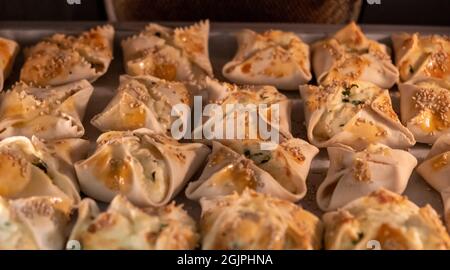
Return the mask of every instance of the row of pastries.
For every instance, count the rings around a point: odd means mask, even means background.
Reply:
[[[66,235],[69,234],[69,244],[75,241],[84,249],[143,249],[154,250],[177,249],[217,249],[234,250],[257,249],[372,249],[373,240],[377,242],[382,249],[395,250],[450,249],[450,237],[434,209],[428,205],[420,208],[405,197],[384,189],[380,189],[368,195],[355,200],[336,211],[327,212],[321,219],[296,204],[247,189],[242,193],[201,200],[202,214],[198,225],[181,206],[173,203],[160,207],[137,207],[121,195],[116,196],[105,211],[100,211],[95,201],[89,198],[83,199],[77,207],[77,216],[73,224],[70,223],[71,213],[67,205],[55,197],[45,196],[35,196],[11,200],[0,197],[0,248],[5,249],[63,249],[66,244]]]
[[[353,22],[328,38],[316,42],[310,47],[294,33],[272,30],[260,34],[247,29],[237,33],[238,49],[234,58],[221,69],[224,77],[238,85],[215,80],[208,52],[209,21],[205,21],[186,27],[173,29],[151,23],[140,33],[121,41],[125,71],[115,95],[103,111],[89,119],[91,124],[103,132],[94,145],[85,139],[84,115],[94,88],[91,83],[107,72],[113,56],[113,26],[96,27],[77,36],[54,35],[25,50],[25,62],[20,72],[20,80],[0,96],[0,249],[63,249],[68,240],[78,240],[84,249],[304,249],[366,249],[371,240],[377,240],[383,249],[450,249],[450,238],[438,214],[429,206],[420,208],[402,195],[418,160],[406,150],[417,142],[434,143],[427,159],[416,168],[420,175],[443,196],[446,224],[450,226],[450,190],[449,173],[450,137],[448,133],[450,46],[448,36],[393,35],[396,66],[391,62],[389,47],[368,38]],[[194,95],[204,96],[209,103],[224,107],[229,104],[278,104],[280,141],[272,150],[261,150],[262,138],[226,139],[213,138],[201,140],[179,141],[171,137],[171,127],[176,118],[171,115],[172,106],[182,103],[192,107]],[[316,192],[317,205],[326,213],[321,219],[295,203],[306,196],[309,167],[321,148],[327,148],[330,164],[325,179]],[[303,105],[308,142],[290,134],[292,102],[278,90],[299,90]],[[19,46],[14,41],[0,38],[0,87],[10,71]],[[187,198],[199,202],[202,210],[200,221],[196,221],[172,200],[183,191]],[[394,111],[389,90],[397,82],[400,91],[401,120]],[[268,109],[257,113],[268,123],[275,112]],[[319,85],[306,85],[312,78],[311,66]],[[96,201],[109,203],[108,209],[100,211]],[[203,120],[205,125],[213,124],[212,118]]]

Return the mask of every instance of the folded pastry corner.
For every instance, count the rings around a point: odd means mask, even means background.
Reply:
[[[0,94],[0,138],[19,135],[30,137],[34,135],[47,140],[79,137],[83,136],[85,131],[82,122],[87,104],[93,92],[93,86],[86,80],[79,81],[59,86],[42,88],[33,86],[23,82],[16,83],[10,90]]]
[[[335,81],[325,86],[318,86],[306,85],[299,87],[304,107],[308,138],[311,143],[319,147],[327,147],[338,143],[348,145],[357,150],[365,148],[369,143],[381,143],[393,148],[405,148],[415,145],[414,135],[405,127],[401,123],[393,109],[389,91],[381,88],[369,82],[357,81]]]
[[[59,85],[73,82],[85,79],[92,82],[105,74],[113,57],[113,45],[114,29],[110,24],[93,28],[85,32],[78,36],[68,36],[61,34],[56,34],[44,40],[29,48],[25,49],[25,62],[21,70],[20,79],[25,82],[40,86]]]
[[[228,140],[212,141],[212,152],[209,156],[207,164],[198,180],[190,183],[186,189],[186,195],[189,199],[198,200],[203,197],[210,198],[231,194],[234,192],[241,193],[247,188],[290,201],[297,201],[304,197],[307,190],[306,181],[312,160],[318,153],[318,149],[305,141],[297,138],[284,138],[273,150],[262,150],[261,145],[265,141],[257,140]]]
[[[245,190],[240,196],[236,193],[211,199],[204,198],[200,201],[202,209],[201,219],[202,249],[207,250],[213,249],[226,250],[276,250],[285,250],[296,249],[307,250],[320,249],[322,240],[322,224],[319,218],[295,204],[266,195],[249,190]]]
[[[423,143],[434,143],[438,137],[445,133],[450,132],[450,83],[447,88],[444,84],[433,81],[422,81],[414,84],[408,83],[399,84],[401,116],[403,122],[406,126],[414,135],[416,140]]]
[[[288,90],[293,90],[297,89],[299,85],[307,83],[312,77],[310,69],[309,50],[309,46],[305,43],[293,32],[285,32],[277,30],[270,30],[260,34],[248,29],[244,29],[236,34],[238,45],[238,49],[233,59],[224,65],[222,72],[226,78],[236,83],[243,84],[252,84],[273,85],[279,89]]]
[[[8,77],[12,69],[14,62],[19,50],[19,46],[18,43],[13,40],[8,39],[0,37],[0,91],[4,90],[3,89],[5,79]]]
[[[97,140],[97,147],[94,153],[86,159],[76,163],[75,167],[82,192],[94,199],[106,202],[110,202],[116,195],[121,194],[125,196],[133,203],[140,206],[159,206],[167,204],[183,187],[190,178],[203,163],[210,151],[207,146],[197,143],[179,143],[174,139],[165,135],[156,133],[145,128],[132,131],[114,131],[103,133]]]
[[[150,76],[136,76],[122,75],[120,78],[120,84],[115,96],[102,112],[92,118],[91,123],[103,132],[112,130],[119,131],[134,130],[140,128],[147,128],[159,133],[165,133],[170,134],[172,124],[177,118],[170,115],[175,105],[182,104],[191,107],[192,101],[192,97],[198,89],[196,85],[186,82],[181,82],[167,81]],[[179,111],[179,117],[188,117],[191,115],[182,115],[183,112]]]
[[[448,36],[432,35],[421,35],[417,33],[412,34],[404,33],[392,35],[392,39],[395,55],[396,63],[400,76],[400,81],[403,82],[414,83],[425,80],[431,80],[436,81],[442,84],[447,88],[450,88],[450,40]]]
[[[3,139],[0,143],[0,196],[13,199],[20,198],[25,198],[33,196],[49,196],[57,198],[69,204],[75,204],[80,201],[79,188],[77,183],[73,166],[74,162],[81,158],[87,153],[89,142],[81,139],[69,139],[53,141],[43,141],[34,136],[30,139],[20,136],[16,136]]]
[[[418,166],[417,171],[431,186],[441,194],[444,206],[444,218],[446,222],[448,230],[450,231],[450,132],[438,138],[429,153],[426,159]]]
[[[71,212],[71,208],[58,198],[44,196],[34,197],[12,200],[8,200],[0,196],[0,250],[33,250],[37,249],[44,250],[60,250],[64,248],[66,235],[65,234],[69,224]]]
[[[327,213],[323,216],[323,220],[325,228],[324,240],[326,249],[372,249],[374,248],[386,250],[435,250],[437,249],[446,250],[450,248],[450,238],[437,213],[430,205],[420,208],[405,197],[381,188],[380,190],[373,192],[369,195],[353,201],[337,211]]]
[[[88,198],[82,200],[78,209],[78,217],[68,241],[75,240],[79,242],[82,249],[90,250],[94,249],[111,250],[137,249],[140,250],[181,250],[194,249],[197,245],[199,237],[195,221],[191,218],[181,206],[177,206],[173,203],[162,207],[157,208],[153,207],[141,209],[132,204],[123,195],[117,195],[112,201],[108,208],[105,212],[100,212],[96,202]]]
[[[352,22],[335,33],[332,37],[319,41],[312,45],[312,66],[318,82],[323,86],[335,80],[356,80],[367,81],[375,84],[382,88],[390,88],[397,82],[399,75],[397,68],[392,63],[389,50],[387,46],[376,41],[366,37],[360,28],[353,22]]]
[[[124,39],[121,44],[123,50],[125,70],[130,75],[149,75],[170,81],[182,81],[199,80],[203,79],[207,76],[213,77],[213,70],[209,58],[208,44],[209,32],[209,21],[207,20],[185,27],[172,29],[153,23],[147,25],[143,31],[137,35]]]
[[[366,196],[382,187],[395,193],[402,194],[406,188],[410,176],[414,168],[417,164],[417,160],[413,155],[406,151],[396,149],[392,149],[382,144],[372,144],[362,151],[356,151],[350,147],[343,145],[334,146],[327,148],[330,161],[330,165],[325,179],[318,188],[316,195],[318,205],[324,211],[329,211],[338,209],[350,202],[361,197]]]

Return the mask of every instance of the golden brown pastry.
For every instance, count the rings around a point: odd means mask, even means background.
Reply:
[[[443,134],[450,132],[450,86],[447,88],[436,82],[430,81],[423,81],[415,84],[405,83],[399,85],[400,95],[400,104],[402,121],[410,131],[414,134],[415,138],[418,142],[429,143],[435,142],[437,138]]]
[[[305,196],[307,190],[306,179],[309,172],[311,162],[318,152],[317,148],[298,138],[283,138],[280,143],[270,150],[261,150],[261,140],[226,140],[214,141],[212,145],[213,149],[207,164],[198,180],[190,183],[186,189],[186,196],[191,199],[197,200],[203,197],[208,198],[231,194],[235,192],[241,193],[248,188],[290,201],[297,201]]]
[[[316,216],[297,205],[259,193],[247,189],[240,196],[236,193],[226,196],[201,200],[202,214],[201,219],[202,249],[207,250],[212,249],[227,250],[276,249],[283,250],[296,249],[311,250],[320,248],[322,237],[322,223]]]
[[[19,46],[15,41],[8,39],[0,37],[0,92],[3,88],[4,82],[5,80],[9,75],[12,69],[14,62],[19,50]]]
[[[237,35],[238,49],[233,59],[224,65],[222,72],[226,78],[236,83],[243,84],[249,84],[272,85],[280,89],[289,90],[293,90],[297,89],[299,85],[306,83],[311,80],[312,76],[310,71],[309,46],[305,43],[293,32],[285,32],[277,30],[270,30],[260,34],[248,29],[242,29]]]
[[[69,239],[79,241],[81,248],[89,250],[93,249],[110,250],[127,250],[131,249],[146,250],[182,250],[193,249],[196,247],[199,237],[194,220],[183,210],[181,206],[177,206],[173,203],[159,208],[148,208],[140,209],[129,202],[124,196],[118,195],[112,201],[105,213],[100,211],[95,201],[87,198],[82,201],[78,210],[78,218]]]
[[[68,36],[61,34],[56,34],[48,38],[25,50],[25,62],[21,70],[20,79],[25,82],[40,86],[59,85],[73,82],[84,79],[93,82],[101,76],[105,74],[113,57],[113,46],[114,28],[110,25],[106,25],[93,28],[85,32],[78,36]]]
[[[0,196],[13,199],[35,196],[49,196],[57,198],[64,201],[69,204],[74,204],[78,203],[80,199],[79,190],[73,167],[74,162],[84,157],[87,151],[89,142],[81,139],[69,139],[45,142],[34,136],[30,139],[20,136],[5,138],[0,143]]]
[[[130,75],[149,75],[170,81],[178,81],[199,80],[205,78],[205,76],[213,77],[213,72],[209,57],[208,47],[209,25],[209,21],[206,20],[187,27],[171,29],[154,23],[147,25],[143,31],[137,35],[128,38],[122,41],[122,46],[126,73]]]
[[[91,84],[85,80],[79,81],[59,86],[46,88],[36,87],[30,85],[22,82],[16,83],[10,90],[5,92],[0,95],[0,138],[4,138],[19,135],[30,137],[34,135],[40,138],[49,140],[79,137],[83,136],[85,131],[82,122],[87,104],[93,92],[93,88]]]
[[[290,135],[290,119],[292,103],[286,96],[282,94],[273,86],[249,86],[251,85],[240,86],[206,78],[202,95],[207,100],[207,104],[204,109],[204,115],[208,115],[203,120],[203,126],[198,127],[194,127],[193,136],[194,139],[206,139],[204,143],[209,143],[214,139],[260,139],[267,140],[276,133],[270,128],[277,131],[277,136]],[[268,134],[261,133],[261,128],[269,130]],[[227,128],[230,124],[235,127],[234,130],[228,130]]]
[[[178,104],[184,104],[190,108],[192,101],[192,94],[197,88],[192,84],[180,82],[172,82],[163,80],[149,76],[138,76],[134,77],[123,74],[120,78],[120,84],[115,96],[103,111],[94,117],[91,121],[92,124],[102,131],[109,131],[113,130],[118,131],[132,130],[145,127],[159,133],[165,133],[170,134],[172,124],[178,117],[171,116],[172,109]]]
[[[444,219],[450,232],[450,133],[448,133],[439,137],[431,149],[426,159],[418,166],[417,171],[431,186],[441,194],[444,206]]]
[[[408,152],[397,149],[393,149],[381,144],[372,144],[362,151],[356,151],[350,147],[342,145],[334,146],[327,148],[330,161],[330,165],[325,179],[318,188],[316,196],[319,207],[325,211],[330,211],[341,207],[353,200],[367,195],[381,187],[399,194],[403,193],[407,186],[409,178],[414,168],[417,164],[416,158]]]
[[[207,146],[197,143],[180,143],[170,137],[143,128],[132,131],[113,131],[101,134],[97,141],[97,146],[94,153],[87,158],[76,163],[75,168],[82,191],[91,198],[109,203],[117,194],[123,194],[133,203],[140,206],[159,206],[164,205],[174,198],[201,165],[210,151]]]
[[[37,249],[48,250],[59,250],[64,248],[66,233],[69,224],[71,208],[58,198],[50,197],[31,197],[22,199],[8,200],[0,196],[0,250],[33,250]]]
[[[388,47],[374,40],[367,38],[358,26],[353,22],[336,32],[331,38],[316,42],[312,47],[312,63],[314,72],[319,83],[325,85],[336,80],[358,80],[370,82],[382,88],[389,88],[393,86],[398,79],[399,73],[395,66],[392,64]]]
[[[402,33],[400,34],[394,34],[392,37],[393,45],[395,53],[396,65],[400,74],[400,81],[405,82],[414,83],[425,80],[433,80],[439,82],[448,89],[450,86],[450,40],[448,36],[430,35],[421,35],[417,33],[412,34]]]
[[[324,236],[326,249],[370,249],[378,244],[380,248],[386,250],[412,250],[435,249],[450,249],[450,238],[438,215],[430,205],[420,208],[405,197],[381,188],[367,196],[353,201],[337,211],[326,213],[323,217],[325,228],[325,234]]]
[[[334,145],[338,143],[348,145],[357,150],[365,148],[369,143],[381,143],[394,148],[406,148],[415,144],[414,137],[408,129],[402,125],[396,113],[394,112],[388,90],[382,89],[369,82],[357,81],[351,81],[341,82],[336,81],[325,86],[319,86],[305,85],[300,87],[300,91],[304,107],[308,138],[311,143],[319,147],[326,147]]]

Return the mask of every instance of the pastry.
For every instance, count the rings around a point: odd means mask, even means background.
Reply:
[[[8,77],[11,72],[14,62],[19,50],[19,46],[15,41],[8,39],[0,37],[0,92],[3,88],[5,79]]]
[[[418,164],[416,158],[409,152],[397,149],[393,149],[381,144],[372,144],[362,151],[355,151],[350,147],[342,145],[334,146],[327,148],[330,161],[330,165],[325,179],[318,188],[316,196],[319,207],[325,211],[330,211],[342,207],[353,200],[368,195],[381,187],[399,194],[402,194],[406,188],[410,176],[414,168]]]
[[[272,85],[280,89],[287,90],[296,90],[298,86],[308,82],[312,77],[310,69],[309,50],[309,46],[305,43],[293,32],[285,32],[277,30],[270,30],[260,34],[248,29],[244,29],[237,33],[238,49],[233,59],[224,65],[222,72],[225,77],[231,81],[241,84],[251,84]]]
[[[423,143],[434,143],[438,137],[445,133],[450,132],[450,86],[447,88],[433,81],[423,81],[415,84],[405,83],[399,85],[400,95],[400,104],[402,121],[406,126],[414,135],[416,140]]]
[[[305,196],[307,190],[306,179],[309,172],[311,162],[318,152],[317,148],[298,138],[284,138],[275,148],[268,150],[261,150],[261,140],[226,140],[214,141],[212,145],[213,149],[207,164],[198,180],[190,183],[186,189],[186,196],[191,199],[197,200],[203,197],[210,198],[230,194],[234,192],[242,193],[247,188],[251,189],[290,201],[297,201]]]
[[[353,22],[336,32],[332,37],[319,41],[312,45],[312,64],[315,75],[319,84],[325,85],[336,80],[344,80],[342,81],[355,80],[368,81],[382,88],[388,89],[394,85],[398,79],[399,73],[397,69],[392,63],[389,50],[387,46],[371,39],[367,38],[358,26]]]
[[[75,168],[83,193],[94,199],[106,202],[110,202],[117,194],[123,194],[134,204],[141,206],[160,206],[166,204],[183,188],[185,184],[201,165],[209,152],[209,148],[203,144],[195,143],[180,143],[166,135],[158,134],[147,129],[140,129],[133,131],[113,131],[101,134],[97,141],[97,146],[94,153],[87,158],[76,163]]]
[[[141,209],[133,205],[123,195],[119,195],[114,198],[106,211],[101,213],[95,201],[88,198],[83,199],[78,210],[78,217],[69,239],[78,241],[82,249],[123,250],[137,249],[140,250],[180,250],[195,249],[199,237],[194,220],[183,210],[181,206],[177,206],[173,203],[159,208],[147,208]]]
[[[426,159],[418,166],[417,171],[431,186],[441,194],[444,206],[444,219],[450,232],[450,133],[440,136],[431,149]]]
[[[414,83],[425,80],[430,80],[437,81],[446,88],[450,88],[450,40],[448,36],[432,35],[421,35],[417,33],[412,34],[404,33],[399,34],[393,34],[392,39],[395,55],[396,65],[400,74],[400,81],[403,82]]]
[[[193,135],[193,139],[207,139],[203,142],[208,143],[214,139],[258,139],[267,140],[290,134],[290,117],[292,104],[290,100],[273,86],[240,86],[206,78],[204,88],[201,92],[202,98],[206,98],[208,103],[204,108],[203,117],[203,124],[200,126],[194,126]]]
[[[211,249],[228,250],[271,250],[275,249],[282,250],[296,249],[311,250],[320,248],[322,239],[322,222],[311,213],[292,203],[246,189],[240,196],[236,193],[226,196],[201,200],[202,213],[201,218],[202,249],[207,250]]]
[[[420,208],[405,197],[381,188],[367,196],[353,201],[337,211],[326,213],[323,217],[325,228],[324,240],[326,249],[370,249],[374,248],[386,250],[418,250],[429,249],[433,250],[437,249],[446,250],[450,248],[450,238],[438,215],[430,205]]]
[[[319,86],[305,85],[300,87],[300,91],[304,107],[308,138],[311,143],[319,147],[327,147],[338,143],[347,145],[357,150],[364,149],[369,143],[381,143],[393,148],[406,148],[415,144],[414,137],[408,129],[402,125],[396,113],[394,112],[388,90],[382,89],[369,82],[357,81],[336,81],[325,86]]]
[[[137,35],[128,38],[122,41],[122,46],[126,73],[133,76],[140,75],[149,75],[170,81],[177,81],[200,80],[205,78],[205,76],[213,77],[213,72],[209,57],[208,47],[209,25],[209,21],[207,20],[185,27],[172,29],[153,23],[147,25],[143,31]]]
[[[22,82],[16,83],[10,90],[0,94],[0,138],[4,138],[12,136],[21,135],[29,137],[34,135],[47,140],[80,137],[84,135],[85,130],[82,123],[87,104],[93,92],[93,88],[91,84],[84,80],[63,85],[54,87],[46,88],[35,87]]]
[[[78,36],[67,36],[63,34],[56,34],[44,40],[29,48],[25,49],[25,62],[20,73],[20,79],[25,82],[39,86],[58,85],[69,83],[85,79],[92,82],[106,73],[113,57],[113,46],[114,28],[110,25],[94,27]]]
[[[68,204],[74,204],[78,203],[80,199],[79,190],[73,167],[74,162],[83,158],[87,152],[89,144],[88,141],[80,139],[69,139],[53,141],[43,141],[34,136],[30,139],[20,136],[16,136],[0,140],[0,196],[13,199],[35,196],[48,196],[58,198]]]
[[[173,122],[180,117],[186,117],[185,122],[191,115],[181,115],[182,111],[178,117],[170,116],[176,104],[184,104],[190,108],[192,101],[192,95],[196,88],[194,85],[188,83],[167,81],[149,76],[139,76],[135,77],[124,75],[120,77],[120,84],[115,96],[103,111],[94,117],[91,121],[92,124],[102,131],[108,131],[112,130],[119,131],[132,130],[145,127],[159,133],[165,133],[170,134]]]
[[[46,250],[59,250],[64,248],[66,234],[70,219],[71,209],[66,205],[60,199],[52,197],[31,197],[22,199],[8,200],[0,196],[0,250],[33,250],[37,249]]]

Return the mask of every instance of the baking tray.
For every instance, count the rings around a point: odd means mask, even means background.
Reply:
[[[216,78],[226,81],[221,72],[222,66],[233,57],[237,47],[234,35],[235,32],[243,28],[249,28],[259,32],[271,29],[277,29],[295,32],[308,44],[323,38],[339,29],[342,25],[328,25],[260,23],[211,23],[209,46],[210,57]],[[119,75],[124,74],[122,51],[120,45],[121,40],[142,30],[147,23],[141,22],[112,23],[116,31],[114,46],[114,58],[107,73],[93,84],[95,90],[89,102],[85,116],[84,125],[86,132],[84,137],[90,140],[93,145],[100,132],[88,122],[92,117],[103,110],[114,94],[119,82]],[[105,22],[1,22],[0,26],[0,36],[16,40],[20,45],[22,49],[35,43],[42,39],[55,33],[77,34],[94,26],[105,24]],[[329,164],[326,149],[322,149],[317,157],[312,161],[310,173],[307,180],[308,191],[305,197],[297,203],[320,217],[323,213],[316,204],[315,194],[318,187],[325,177]],[[450,27],[432,27],[377,25],[360,25],[369,38],[375,39],[390,46],[390,34],[400,32],[419,32],[425,34],[445,34],[450,35]],[[420,206],[429,204],[442,216],[443,208],[439,193],[435,192],[414,170],[404,194]],[[281,91],[293,100],[292,129],[294,136],[307,140],[303,116],[303,110],[298,91]],[[185,198],[183,190],[175,199],[178,203],[183,203],[185,208],[194,218],[198,219],[200,214],[200,208],[197,202],[191,201]],[[23,53],[20,52],[14,66],[13,71],[6,83],[5,90],[19,78],[19,72],[23,62]],[[430,145],[418,144],[409,150],[421,163],[430,149]],[[395,86],[391,91],[395,111],[399,112],[399,95]],[[192,23],[163,22],[162,24],[174,27],[188,25]]]

